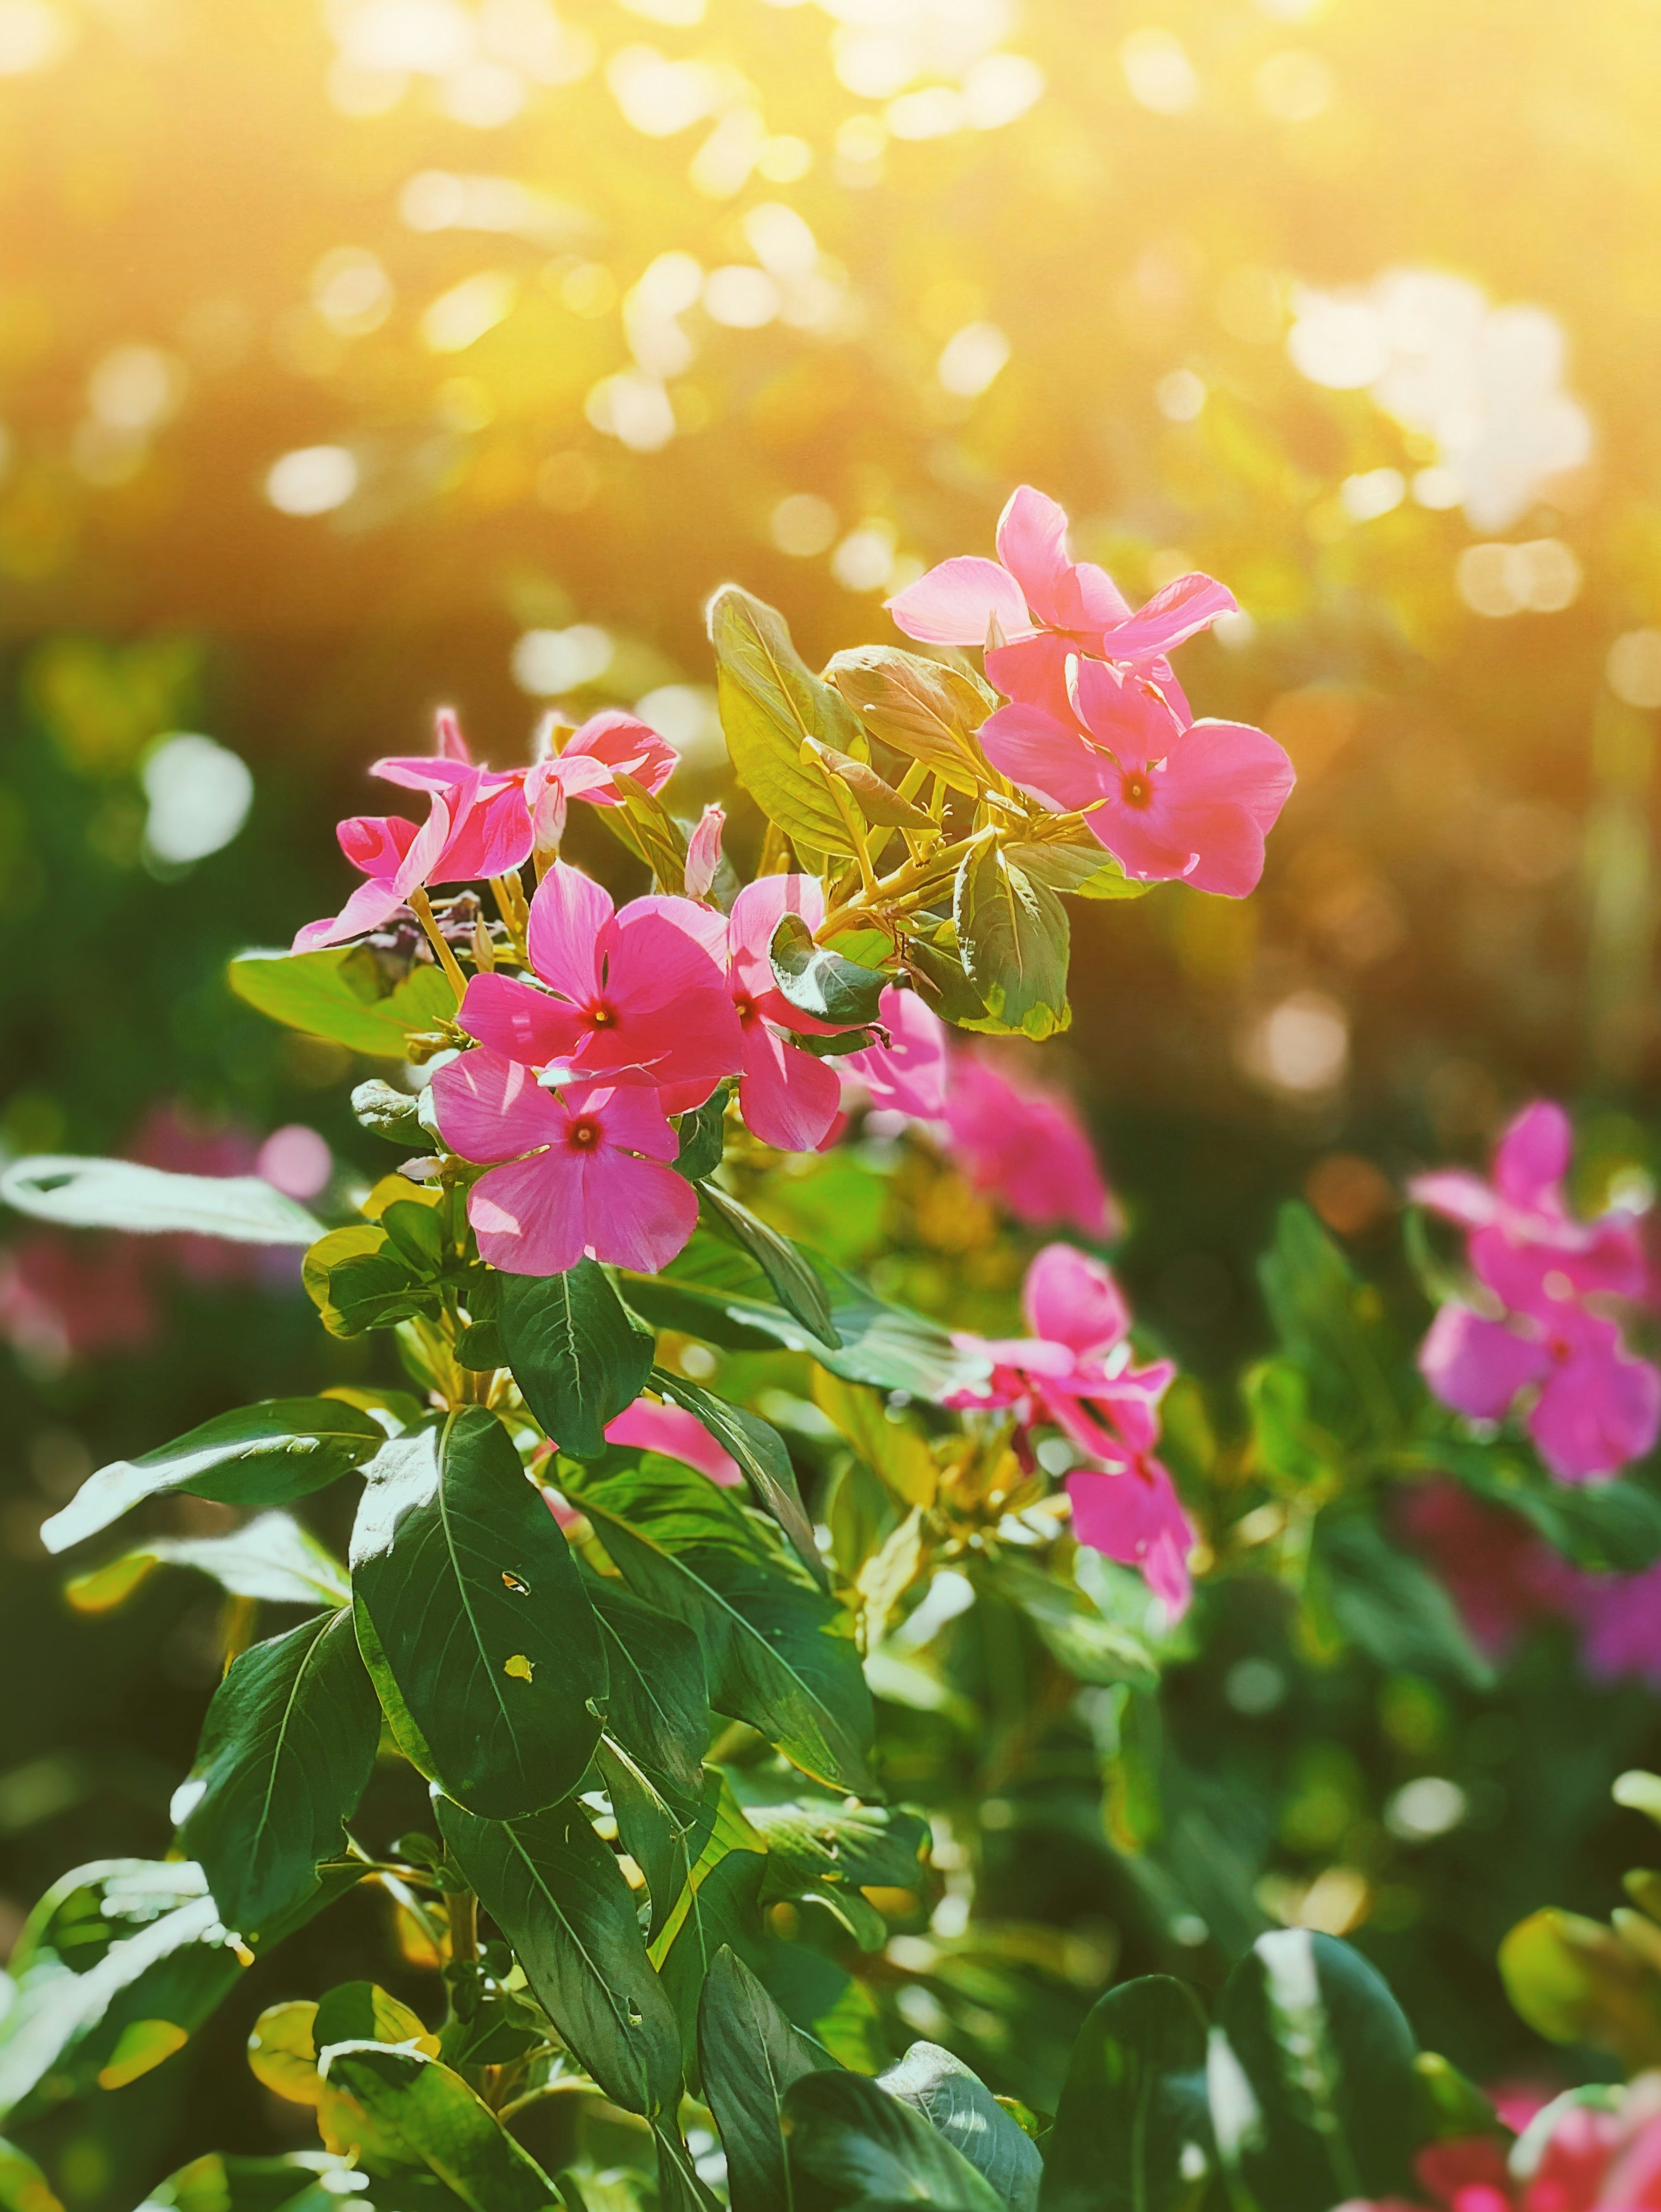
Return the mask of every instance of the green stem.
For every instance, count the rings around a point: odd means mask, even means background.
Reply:
[[[467,988],[467,980],[451,948],[439,927],[425,889],[416,889],[410,893],[409,902],[427,937],[440,966],[451,983],[459,1006]]]

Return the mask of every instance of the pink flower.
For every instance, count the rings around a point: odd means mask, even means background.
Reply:
[[[944,1109],[948,1079],[947,1026],[914,991],[892,984],[885,988],[879,1001],[878,1023],[890,1039],[836,1060],[844,1099],[862,1092],[874,1109],[927,1121],[938,1121]]]
[[[1032,1335],[1018,1340],[957,1339],[964,1348],[979,1352],[994,1363],[988,1382],[947,1401],[961,1408],[1014,1407],[1023,1426],[1054,1425],[1093,1462],[1066,1479],[1078,1539],[1120,1562],[1137,1566],[1174,1620],[1186,1609],[1191,1590],[1185,1560],[1196,1538],[1165,1468],[1150,1454],[1159,1435],[1158,1403],[1176,1370],[1169,1361],[1139,1369],[1131,1365],[1129,1310],[1106,1265],[1065,1243],[1046,1246],[1028,1267],[1022,1306]]]
[[[585,1255],[646,1273],[656,1273],[683,1249],[698,1221],[697,1194],[670,1166],[679,1140],[653,1096],[644,1089],[579,1084],[555,1092],[541,1086],[531,1067],[486,1046],[440,1067],[432,1081],[437,1118],[446,1145],[469,1160],[497,1164],[471,1187],[467,1206],[483,1258],[506,1273],[541,1276],[566,1273]]]
[[[1629,2083],[1616,2108],[1565,2099],[1546,2107],[1509,2153],[1494,2136],[1475,2136],[1429,2144],[1415,2160],[1418,2179],[1439,2212],[1657,2212],[1661,2206],[1661,2075],[1646,2073]],[[1353,2199],[1337,2212],[1423,2212],[1423,2209],[1394,2199],[1369,2204]]]
[[[689,838],[684,882],[688,895],[700,900],[707,896],[720,864],[725,811],[718,804],[708,804]]]
[[[736,1461],[725,1451],[694,1415],[682,1407],[642,1396],[606,1426],[604,1434],[609,1442],[656,1453],[682,1462],[724,1487],[741,1486],[744,1479]]]
[[[471,978],[458,1017],[463,1028],[500,1055],[525,1066],[619,1085],[672,1087],[677,1101],[668,1112],[702,1103],[722,1078],[740,1066],[743,1036],[718,968],[700,939],[710,915],[688,899],[643,897],[617,912],[607,891],[573,867],[556,861],[548,871],[531,900],[527,943],[530,962],[545,990],[495,971]]]
[[[1024,485],[1013,493],[997,526],[997,561],[965,556],[943,562],[886,604],[900,629],[922,642],[979,647],[993,639],[985,663],[988,676],[1009,698],[1046,708],[1059,719],[1068,715],[1065,665],[1069,654],[1094,654],[1149,671],[1186,709],[1164,656],[1235,606],[1234,598],[1222,586],[1203,575],[1188,574],[1165,586],[1135,614],[1102,568],[1068,559],[1066,514],[1056,502]]]
[[[785,913],[797,914],[815,930],[824,918],[823,896],[816,879],[804,876],[774,874],[761,878],[741,890],[727,918],[707,908],[689,908],[695,920],[684,925],[694,932],[711,960],[724,970],[725,988],[741,1033],[739,1107],[746,1124],[763,1142],[788,1151],[814,1151],[830,1131],[840,1102],[840,1080],[833,1065],[789,1042],[790,1033],[834,1036],[837,1026],[797,1010],[779,991],[768,954],[773,938]],[[677,1091],[664,1099],[671,1113],[699,1102]]]
[[[1525,1389],[1537,1391],[1523,1418],[1545,1466],[1560,1481],[1576,1482],[1610,1476],[1651,1449],[1661,1431],[1661,1371],[1626,1352],[1617,1325],[1590,1313],[1570,1296],[1559,1299],[1540,1291],[1506,1321],[1488,1319],[1456,1301],[1441,1307],[1419,1352],[1419,1366],[1430,1389],[1442,1402],[1472,1419],[1502,1419]]]
[[[1409,1193],[1416,1201],[1472,1231],[1472,1257],[1481,1273],[1484,1255],[1494,1269],[1505,1265],[1506,1249],[1529,1253],[1582,1294],[1600,1291],[1634,1297],[1646,1290],[1647,1271],[1636,1219],[1628,1212],[1614,1208],[1588,1223],[1570,1214],[1561,1188],[1572,1158],[1572,1129],[1567,1113],[1553,1102],[1537,1101],[1522,1109],[1509,1124],[1495,1152],[1491,1182],[1462,1170],[1438,1170],[1411,1181]]]
[[[1519,1516],[1484,1502],[1452,1478],[1439,1478],[1407,1490],[1400,1498],[1397,1519],[1412,1547],[1428,1561],[1453,1598],[1467,1631],[1480,1648],[1495,1661],[1504,1661],[1528,1627],[1557,1610],[1561,1573],[1574,1574]]]
[[[1106,1242],[1123,1228],[1118,1208],[1102,1178],[1090,1144],[1070,1103],[1052,1092],[1028,1086],[981,1051],[968,1048],[952,1054],[945,1103],[949,1152],[978,1190],[996,1195],[1016,1218],[1032,1227],[1061,1224]]]
[[[1264,732],[1241,724],[1209,720],[1193,722],[1152,684],[1092,659],[1069,663],[1071,715],[1061,718],[1052,708],[1019,702],[999,708],[983,723],[978,735],[990,761],[1030,795],[1060,811],[1083,811],[1089,830],[1134,878],[1149,881],[1182,880],[1200,890],[1241,898],[1255,889],[1263,872],[1265,841],[1294,784],[1293,767],[1284,750]]]
[[[147,1281],[140,1241],[131,1237],[64,1234],[45,1228],[30,1231],[0,1252],[0,1334],[33,1368],[49,1376],[59,1375],[76,1357],[139,1349],[155,1336],[160,1320]]]
[[[1653,1690],[1661,1690],[1661,1563],[1630,1576],[1580,1572],[1551,1554],[1550,1587],[1561,1609],[1581,1631],[1580,1656],[1586,1670],[1598,1680],[1639,1680]]]
[[[625,773],[655,796],[672,776],[679,757],[658,732],[634,716],[618,710],[605,710],[590,718],[573,732],[559,752],[549,756],[539,767],[566,782],[570,795],[599,805],[621,805],[623,797],[612,779],[613,771]],[[591,763],[606,772],[598,777],[591,773]]]

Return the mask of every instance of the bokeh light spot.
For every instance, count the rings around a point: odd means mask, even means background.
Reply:
[[[953,334],[942,351],[937,368],[937,379],[945,390],[959,397],[973,398],[988,389],[1009,361],[1011,349],[1009,339],[997,324],[984,320],[970,323]]]
[[[772,540],[780,551],[794,558],[809,558],[827,551],[837,538],[838,520],[834,508],[824,499],[809,492],[785,496],[774,508],[769,522]]]
[[[1188,112],[1197,104],[1200,93],[1199,80],[1180,40],[1169,30],[1146,27],[1129,33],[1120,46],[1120,63],[1131,97],[1141,106],[1156,113],[1173,115]]]
[[[281,457],[270,468],[265,480],[265,495],[270,505],[284,514],[304,517],[326,514],[343,505],[357,489],[359,480],[358,463],[350,450],[338,446],[319,446],[297,449]]]
[[[147,854],[167,866],[185,866],[221,849],[234,838],[246,822],[255,793],[252,775],[241,757],[203,735],[177,732],[164,738],[145,756],[140,779],[149,806],[143,835]]]
[[[536,629],[527,631],[516,641],[511,658],[512,673],[519,688],[534,696],[556,696],[595,681],[611,665],[615,647],[609,633],[597,625],[581,623],[562,629]]]
[[[1607,656],[1606,674],[1610,690],[1627,704],[1646,709],[1661,708],[1661,629],[1646,628],[1625,633],[1616,640]]]

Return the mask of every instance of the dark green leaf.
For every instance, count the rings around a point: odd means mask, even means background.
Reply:
[[[768,1844],[767,1893],[769,1899],[796,1896],[826,1884],[845,1884],[858,1891],[868,1887],[914,1889],[923,1879],[922,1855],[931,1836],[927,1822],[920,1815],[896,1808],[811,1799],[802,1803],[746,1805],[746,1815]]]
[[[1106,1993],[1091,2009],[1074,2047],[1052,2131],[1046,2142],[1041,2212],[1199,2212],[1215,2166],[1205,2099],[1207,2021],[1192,1990],[1169,1977],[1155,1976],[1130,1981]]]
[[[1388,1671],[1428,1674],[1481,1687],[1494,1680],[1494,1670],[1471,1640],[1454,1601],[1443,1583],[1423,1564],[1391,1545],[1368,1516],[1334,1508],[1321,1515],[1316,1523],[1314,1553],[1325,1596],[1341,1630],[1364,1651]]]
[[[829,2054],[791,2024],[759,1981],[730,1947],[723,1946],[708,1965],[699,2006],[698,2039],[703,2093],[718,2124],[727,2162],[730,2212],[796,2212],[796,2198],[783,2130],[784,2095],[790,2084],[809,2072],[835,2069]]]
[[[891,647],[869,646],[838,652],[827,665],[825,676],[860,715],[867,728],[883,743],[934,769],[952,787],[972,796],[997,781],[973,734],[998,702],[991,689],[969,672]]]
[[[1106,1685],[1126,1681],[1144,1691],[1158,1686],[1158,1663],[1147,1641],[1120,1623],[1110,1620],[1076,1587],[1006,1552],[978,1565],[973,1576],[977,1585],[1020,1608],[1058,1662],[1082,1681]]]
[[[823,1588],[828,1583],[786,1447],[775,1429],[761,1419],[664,1370],[654,1369],[651,1380],[654,1389],[692,1414],[737,1462],[759,1504],[779,1523],[799,1558]]]
[[[707,609],[708,629],[716,659],[719,714],[735,771],[765,813],[790,836],[817,851],[847,852],[847,829],[821,774],[800,759],[803,739],[816,738],[846,751],[856,738],[858,724],[840,695],[809,672],[794,649],[785,622],[774,610],[734,585],[718,590]]]
[[[400,1741],[431,1779],[473,1811],[501,1820],[534,1810],[573,1789],[594,1750],[608,1678],[599,1632],[565,1538],[494,1416],[468,1407],[388,1444],[371,1467],[353,1536],[351,1562],[364,1655],[396,1727],[402,1711],[419,1740]]]
[[[643,2115],[673,2108],[680,2081],[680,2041],[673,2008],[646,1956],[632,1895],[609,1848],[599,1842],[579,1806],[570,1803],[512,1822],[482,1820],[440,1797],[436,1808],[446,1844],[512,1946],[535,1995],[581,2063],[613,2101]]]
[[[722,2212],[721,2202],[698,2175],[689,2151],[676,2124],[667,2119],[655,2120],[652,2129],[658,2155],[658,2184],[657,2212]]]
[[[555,2201],[553,2189],[543,2172],[462,2078],[440,2062],[409,2050],[371,2043],[345,2042],[319,2051],[319,2065],[329,2082],[354,2098],[379,2128],[423,2164],[472,2212],[547,2212]]]
[[[1661,1558],[1661,1497],[1643,1475],[1570,1486],[1549,1478],[1534,1458],[1512,1447],[1439,1438],[1423,1447],[1427,1456],[1453,1474],[1484,1498],[1519,1513],[1557,1550],[1579,1567],[1599,1572],[1639,1573]]]
[[[705,1863],[694,1869],[674,1917],[668,1942],[658,1943],[661,1978],[681,2025],[683,2059],[690,2087],[698,2090],[698,2021],[703,1986],[709,1968],[724,1947],[753,1943],[760,1935],[759,1899],[766,1863],[764,1853],[747,1846],[729,1847],[718,1826],[714,1839],[706,1846]]]
[[[655,1356],[652,1339],[634,1327],[601,1267],[585,1257],[567,1273],[547,1278],[505,1274],[500,1283],[497,1326],[508,1363],[529,1407],[549,1437],[571,1457],[596,1457],[606,1449],[604,1426],[635,1400],[645,1382]]]
[[[1066,913],[1055,893],[989,842],[966,854],[957,876],[954,902],[958,941],[968,979],[985,1003],[986,1015],[965,1025],[1043,1039],[1067,1028],[1071,1019],[1066,995],[1071,934]]]
[[[215,1903],[228,1928],[245,1932],[262,1932],[316,1887],[318,1863],[342,1851],[344,1824],[356,1810],[373,1766],[379,1735],[379,1708],[357,1648],[349,1611],[326,1614],[242,1652],[215,1691],[203,1725],[190,1810],[181,1823],[181,1841],[204,1868]]]
[[[188,1233],[258,1244],[305,1247],[317,1237],[320,1225],[305,1209],[260,1178],[252,1176],[201,1176],[173,1173],[125,1160],[40,1154],[15,1161],[0,1174],[0,1199],[28,1215],[67,1226],[114,1229],[140,1234]]]
[[[840,2208],[865,2198],[924,2204],[949,2212],[1003,2212],[1003,2202],[978,2171],[917,2112],[871,2081],[847,2072],[806,2074],[786,2088],[784,2100],[791,2163],[799,2180],[808,2176],[830,2191],[830,2203]]]
[[[1010,2212],[1036,2212],[1044,2163],[1037,2148],[979,2077],[952,2053],[931,2042],[912,2044],[901,2062],[879,2076],[879,2087],[918,2112],[976,2168]]]
[[[1411,2161],[1425,2131],[1424,2101],[1415,2076],[1414,2038],[1402,2011],[1376,1970],[1337,1939],[1294,1928],[1262,1936],[1230,1978],[1221,2004],[1221,2037],[1214,2041],[1209,2075],[1211,2117],[1223,2165],[1258,2203],[1280,2212],[1324,2212],[1349,2199],[1410,2196]]]
[[[720,1164],[724,1153],[726,1108],[729,1096],[728,1085],[722,1085],[703,1106],[681,1115],[676,1126],[679,1145],[673,1167],[688,1181],[697,1183],[713,1174]]]
[[[683,1818],[691,1819],[701,1798],[704,1783],[702,1759],[710,1734],[710,1717],[702,1650],[694,1632],[656,1607],[641,1602],[615,1579],[584,1571],[584,1585],[590,1596],[609,1668],[606,1727],[660,1794]]]
[[[582,1486],[579,1498],[616,1565],[639,1596],[693,1628],[703,1646],[712,1705],[755,1728],[802,1769],[831,1786],[863,1795],[873,1790],[869,1754],[874,1722],[870,1698],[844,1613],[830,1600],[789,1578],[767,1559],[737,1507],[706,1480],[668,1462],[652,1458],[641,1468]]]
[[[1286,1353],[1310,1380],[1310,1411],[1315,1420],[1337,1436],[1366,1437],[1375,1445],[1386,1441],[1399,1425],[1399,1413],[1386,1376],[1391,1352],[1382,1324],[1377,1292],[1357,1279],[1347,1259],[1307,1207],[1294,1202],[1279,1209],[1275,1244],[1258,1263],[1265,1304]]]
[[[104,1528],[144,1498],[175,1490],[241,1506],[284,1504],[319,1489],[370,1459],[386,1440],[385,1431],[373,1417],[331,1398],[276,1399],[220,1416],[133,1461],[110,1463],[88,1479],[70,1504],[43,1523],[40,1534],[48,1551],[61,1552]]]
[[[700,1215],[718,1232],[746,1253],[761,1270],[780,1304],[826,1346],[836,1349],[839,1340],[825,1286],[817,1273],[792,1242],[713,1184],[700,1186]]]
[[[250,951],[230,962],[230,985],[239,996],[273,1019],[370,1056],[403,1059],[412,1032],[430,1032],[457,1012],[454,991],[437,967],[420,959],[403,969],[365,945],[301,952]]]
[[[603,1735],[596,1759],[617,1824],[619,1840],[645,1875],[651,1909],[647,1942],[656,1941],[707,1837],[708,1821],[684,1822],[618,1743]],[[711,1822],[719,1790],[718,1778],[711,1774],[705,1797]]]
[[[946,944],[918,935],[909,939],[904,956],[922,1000],[943,1020],[955,1026],[985,1022],[988,1012],[984,1000],[967,975],[953,929]]]
[[[849,1027],[864,1027],[878,1019],[880,998],[894,976],[883,971],[853,961],[830,947],[815,945],[811,929],[799,915],[787,912],[781,919],[772,939],[770,961],[777,987],[793,1006],[821,1020]]]
[[[420,1316],[434,1317],[441,1309],[439,1290],[427,1270],[416,1270],[379,1223],[360,1221],[328,1232],[307,1250],[302,1266],[302,1283],[330,1334],[344,1339]]]

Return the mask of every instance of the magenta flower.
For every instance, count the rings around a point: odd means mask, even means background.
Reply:
[[[679,757],[663,736],[636,717],[618,710],[605,710],[591,717],[573,732],[561,750],[537,765],[567,783],[569,794],[596,805],[615,805],[623,802],[612,776],[614,772],[625,773],[654,795],[669,781]],[[591,774],[591,763],[605,771],[601,776]]]
[[[761,877],[739,891],[729,916],[681,901],[694,918],[682,925],[694,932],[708,957],[724,975],[725,989],[741,1034],[738,1106],[746,1124],[763,1142],[787,1151],[816,1150],[833,1127],[840,1101],[840,1081],[834,1066],[790,1042],[791,1034],[835,1036],[837,1028],[796,1008],[779,990],[768,953],[773,935],[785,913],[796,914],[815,930],[824,919],[823,895],[815,878],[791,873]],[[676,1091],[665,1095],[666,1109],[673,1113],[699,1102]]]
[[[1524,1390],[1534,1393],[1522,1417],[1544,1464],[1559,1480],[1578,1482],[1610,1476],[1652,1449],[1661,1430],[1661,1371],[1626,1352],[1617,1325],[1587,1311],[1571,1294],[1558,1298],[1541,1291],[1505,1320],[1488,1319],[1458,1301],[1442,1306],[1419,1351],[1419,1369],[1440,1401],[1472,1418],[1495,1421],[1506,1416]]]
[[[1167,1472],[1150,1454],[1159,1437],[1158,1403],[1176,1370],[1168,1360],[1137,1369],[1131,1363],[1129,1310],[1106,1265],[1064,1243],[1040,1250],[1028,1269],[1021,1299],[1031,1336],[1003,1340],[959,1336],[960,1346],[990,1358],[993,1370],[987,1382],[947,1401],[961,1409],[1014,1407],[1023,1427],[1053,1425],[1092,1462],[1067,1478],[1079,1540],[1139,1570],[1175,1619],[1187,1607],[1191,1588],[1185,1561],[1195,1536]]]
[[[1116,1203],[1103,1181],[1088,1138],[1068,1101],[1047,1091],[1028,1086],[981,1051],[968,1048],[955,1051],[950,1060],[945,1105],[949,1153],[978,1190],[997,1196],[1016,1218],[1034,1228],[1061,1224],[1106,1242],[1118,1235],[1123,1226]]]
[[[1064,720],[1045,708],[1019,702],[999,708],[982,725],[978,735],[990,761],[1023,790],[1058,811],[1084,811],[1088,828],[1132,878],[1146,881],[1183,880],[1197,889],[1241,898],[1254,890],[1263,872],[1265,834],[1272,828],[1296,779],[1285,750],[1264,732],[1231,721],[1188,721],[1153,684],[1093,660],[1076,659],[1068,664],[1072,714]]]
[[[419,825],[401,817],[349,818],[338,823],[336,836],[346,858],[368,878],[354,890],[337,915],[302,926],[294,937],[292,950],[300,951],[330,947],[379,927],[407,904],[412,893],[436,877],[452,840],[452,819],[449,801],[434,794],[426,823]]]
[[[445,1144],[469,1160],[494,1164],[469,1192],[468,1210],[482,1257],[503,1272],[538,1277],[566,1273],[585,1255],[645,1273],[658,1272],[684,1248],[697,1223],[696,1192],[670,1166],[679,1139],[652,1094],[645,1089],[579,1084],[554,1092],[541,1085],[531,1067],[487,1046],[464,1054],[434,1074],[432,1091]]]
[[[604,1434],[610,1443],[636,1448],[673,1458],[697,1470],[721,1486],[741,1486],[744,1479],[737,1464],[694,1415],[681,1407],[642,1396],[605,1426]]]
[[[1069,654],[1089,654],[1148,670],[1180,701],[1165,655],[1237,605],[1227,588],[1202,574],[1185,575],[1163,588],[1135,613],[1103,569],[1068,558],[1068,517],[1058,503],[1027,485],[1012,494],[997,526],[997,561],[965,556],[946,561],[886,603],[899,629],[920,642],[987,647],[986,673],[1009,698],[1045,708],[1062,720],[1068,714],[1065,665]]]
[[[1508,1125],[1495,1152],[1491,1182],[1463,1170],[1438,1170],[1411,1181],[1409,1193],[1418,1202],[1470,1231],[1473,1261],[1482,1273],[1484,1254],[1494,1271],[1506,1266],[1506,1252],[1527,1252],[1582,1294],[1600,1291],[1635,1297],[1646,1288],[1648,1271],[1635,1218],[1616,1208],[1586,1223],[1569,1212],[1562,1189],[1572,1157],[1572,1128],[1565,1110],[1552,1102],[1537,1101],[1522,1109]]]
[[[844,1099],[863,1094],[874,1109],[927,1121],[937,1121],[944,1110],[948,1080],[947,1026],[914,991],[890,984],[879,1000],[878,1023],[889,1039],[837,1060]]]
[[[1581,1628],[1581,1658],[1588,1672],[1600,1680],[1640,1680],[1653,1690],[1661,1690],[1661,1563],[1631,1575],[1596,1574],[1577,1571],[1553,1555],[1557,1571],[1555,1594],[1563,1612]]]
[[[606,890],[567,863],[554,863],[531,900],[528,939],[530,963],[545,989],[499,973],[478,974],[470,981],[458,1018],[463,1028],[501,1056],[527,1067],[627,1086],[658,1085],[675,1091],[671,1113],[703,1102],[723,1077],[739,1067],[743,1037],[719,970],[700,938],[709,915],[688,900],[669,897],[642,898],[617,911]]]

